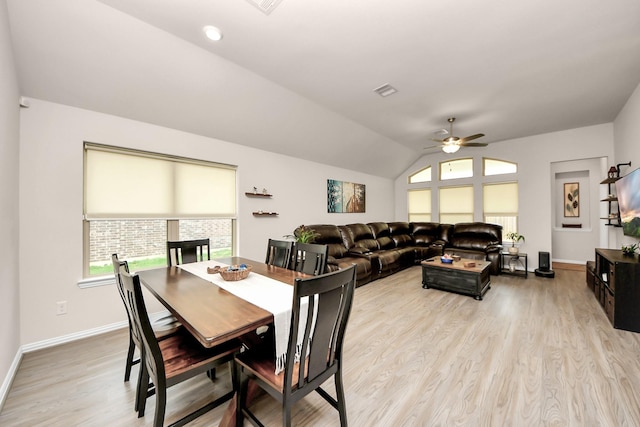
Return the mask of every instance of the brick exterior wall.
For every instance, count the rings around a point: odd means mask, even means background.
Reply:
[[[140,258],[155,255],[165,255],[167,238],[167,220],[102,220],[90,222],[90,263],[110,261],[112,253],[117,253],[121,259],[131,258]],[[209,219],[205,220],[180,220],[180,240],[185,240],[209,238],[211,243],[211,251],[221,248],[231,248],[232,242],[232,221],[228,219]]]

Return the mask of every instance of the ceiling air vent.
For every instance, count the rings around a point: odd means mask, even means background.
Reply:
[[[247,0],[263,12],[268,15],[269,14],[276,8],[282,0]]]
[[[386,97],[393,94],[397,92],[397,89],[396,89],[389,84],[385,84],[373,90],[382,97]]]

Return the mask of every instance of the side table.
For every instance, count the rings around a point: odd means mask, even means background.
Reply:
[[[502,252],[500,258],[500,269],[502,274],[506,274],[520,276],[526,278],[528,277],[528,257],[526,253],[519,252],[518,254],[511,254],[507,252]],[[513,264],[513,269],[511,267]]]

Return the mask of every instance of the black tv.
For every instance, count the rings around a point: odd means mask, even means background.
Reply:
[[[620,219],[624,235],[640,238],[640,167],[615,182],[620,214]]]

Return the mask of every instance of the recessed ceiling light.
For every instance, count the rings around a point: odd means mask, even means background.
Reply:
[[[222,39],[222,34],[221,30],[213,26],[206,26],[202,29],[207,37],[208,38],[213,41],[218,41]]]

